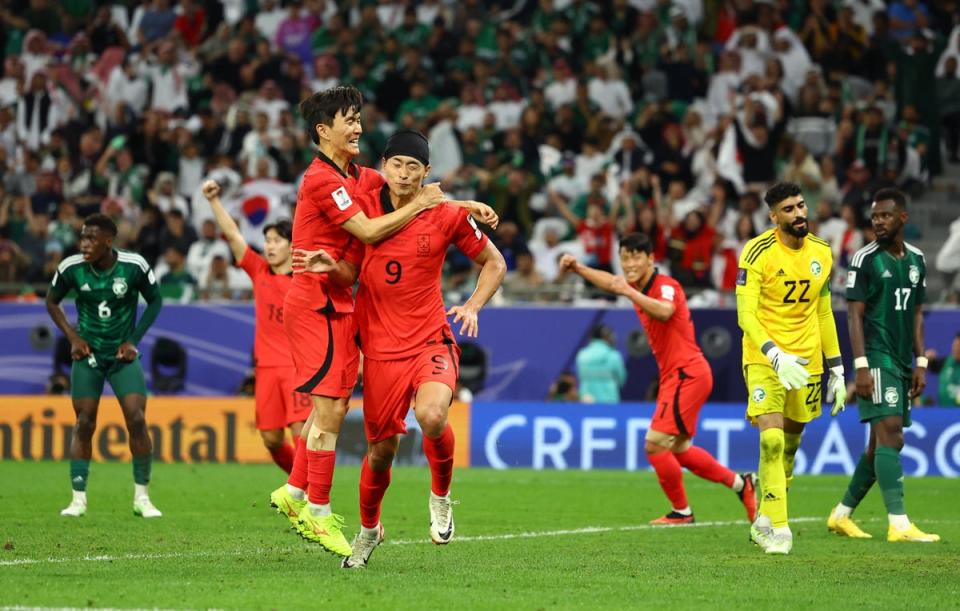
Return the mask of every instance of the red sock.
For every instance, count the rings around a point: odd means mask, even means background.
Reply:
[[[279,448],[269,451],[274,462],[282,469],[289,474],[291,473],[294,461],[295,453],[294,447],[287,443],[283,443]]]
[[[320,505],[329,504],[336,457],[335,451],[329,450],[322,450],[314,451],[307,449],[305,451],[307,458],[308,498],[310,503]]]
[[[292,467],[289,471],[289,477],[287,481],[288,484],[302,490],[307,490],[307,467],[306,444],[302,437],[297,436],[295,443],[295,449],[292,463]]]
[[[721,464],[707,451],[694,445],[684,452],[674,454],[679,464],[698,476],[709,481],[721,483],[728,487],[732,487],[736,477],[734,472]]]
[[[689,506],[686,498],[681,467],[674,454],[668,451],[663,451],[653,454],[647,452],[647,458],[656,471],[661,487],[675,509],[683,509]]]
[[[361,525],[367,528],[375,528],[380,520],[381,506],[383,498],[391,480],[391,470],[375,471],[369,467],[367,458],[364,457],[361,469],[359,488],[359,493]]]
[[[438,438],[423,437],[423,448],[431,470],[432,486],[433,493],[438,496],[444,496],[448,494],[452,477],[454,458],[455,436],[452,427],[448,424]]]

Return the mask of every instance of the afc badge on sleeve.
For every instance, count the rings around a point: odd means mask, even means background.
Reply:
[[[741,286],[745,286],[747,279],[747,268],[738,268],[736,278],[736,285]]]
[[[352,200],[344,187],[340,187],[334,191],[331,195],[338,209],[342,211],[347,209],[352,204]]]
[[[846,288],[850,289],[855,287],[856,283],[857,272],[853,270],[849,270],[847,274]]]

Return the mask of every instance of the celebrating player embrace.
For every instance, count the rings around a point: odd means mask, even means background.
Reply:
[[[453,315],[462,323],[460,335],[478,336],[477,313],[500,286],[506,270],[505,260],[464,208],[445,203],[418,216],[413,222],[382,242],[365,246],[356,311],[364,360],[364,424],[369,448],[361,466],[360,495],[361,530],[352,543],[352,554],[342,562],[344,568],[366,567],[373,550],[383,541],[384,529],[380,522],[380,505],[390,481],[392,464],[413,398],[415,415],[424,435],[423,447],[430,467],[432,483],[429,503],[431,540],[438,544],[447,544],[455,534],[450,491],[454,454],[454,432],[446,420],[458,377],[460,352],[446,316]],[[409,206],[430,170],[428,140],[418,132],[404,129],[389,138],[383,157],[383,169],[387,182],[375,199],[368,203],[371,218]],[[445,253],[452,244],[482,267],[476,289],[466,303],[445,311],[440,282]],[[295,267],[302,263],[309,271],[330,270],[315,253],[294,251]],[[338,268],[342,283],[352,285],[357,269],[349,263]]]
[[[759,476],[761,491],[759,514],[751,529],[751,540],[769,554],[789,554],[793,541],[787,518],[787,494],[804,426],[821,414],[821,396],[822,352],[830,369],[829,388],[834,397],[834,415],[843,407],[846,396],[844,373],[829,291],[833,252],[828,243],[809,234],[806,205],[799,186],[791,183],[777,183],[764,196],[774,227],[748,242],[741,253],[736,283],[738,324],[743,331],[743,365],[748,397],[747,418],[760,430],[760,455]]]

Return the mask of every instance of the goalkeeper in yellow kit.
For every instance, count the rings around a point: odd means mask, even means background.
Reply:
[[[788,554],[793,546],[787,517],[787,493],[804,426],[821,414],[823,354],[830,372],[828,390],[834,397],[833,415],[842,410],[847,395],[837,332],[832,311],[829,284],[832,266],[831,248],[827,242],[809,234],[806,205],[799,187],[791,183],[777,183],[764,196],[774,228],[749,241],[740,255],[736,290],[739,327],[743,330],[743,366],[748,396],[747,417],[760,431],[760,458],[759,471],[761,502],[756,521],[751,525],[750,538],[768,554]]]

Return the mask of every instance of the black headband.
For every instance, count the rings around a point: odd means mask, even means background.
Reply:
[[[405,129],[393,134],[388,140],[383,155],[383,159],[388,159],[394,156],[401,155],[411,157],[418,160],[426,166],[429,165],[429,144],[427,138],[419,132],[413,130]]]

